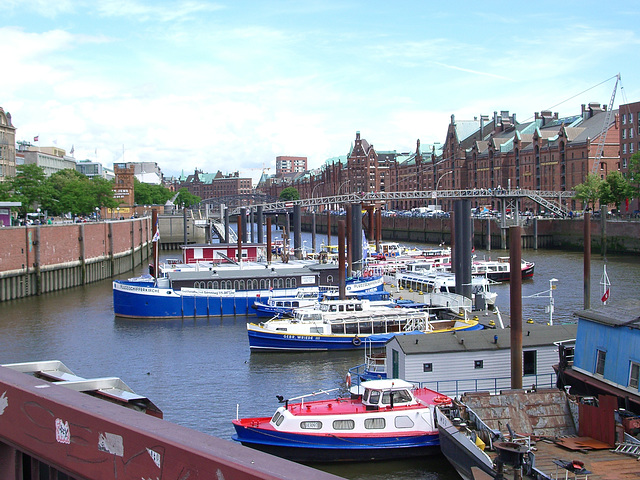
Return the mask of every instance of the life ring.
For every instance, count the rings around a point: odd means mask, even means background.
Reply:
[[[436,404],[443,404],[450,403],[450,401],[449,397],[442,395],[436,395],[438,396],[434,397],[433,402]]]
[[[352,339],[353,346],[360,346],[362,342],[360,338],[356,336]]]
[[[345,381],[347,388],[350,388],[351,386],[351,375],[352,374],[348,373],[346,375]]]

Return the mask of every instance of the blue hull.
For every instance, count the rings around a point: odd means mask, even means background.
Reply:
[[[401,436],[378,437],[358,436],[312,435],[264,430],[234,424],[237,433],[232,438],[246,446],[254,448],[298,462],[355,461],[380,460],[397,459],[439,453],[439,438],[437,433],[429,433]]]
[[[181,294],[170,289],[153,287],[153,284],[143,284],[139,282],[114,281],[113,296],[114,313],[118,316],[137,318],[169,318],[247,315],[256,314],[252,306],[257,299],[268,297],[269,292],[256,292],[249,295],[226,295],[222,296],[208,295],[195,295]]]
[[[352,350],[352,349],[384,347],[389,339],[397,335],[422,335],[439,333],[425,333],[418,331],[403,333],[378,334],[357,336],[319,335],[307,334],[296,334],[290,333],[248,329],[249,344],[251,349],[257,350],[274,351],[278,350],[299,351]],[[457,331],[467,331],[484,329],[480,323],[461,329]]]

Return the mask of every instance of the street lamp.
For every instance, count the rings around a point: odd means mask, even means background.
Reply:
[[[117,212],[117,220],[120,220],[120,216],[119,211],[120,213],[120,208],[119,206],[116,208]]]
[[[349,183],[350,181],[350,179],[348,179],[345,181],[340,185],[338,190],[337,195],[340,195],[340,193],[342,186],[343,186]]]
[[[98,221],[99,217],[100,208],[97,206],[95,207],[96,215],[96,221]]]
[[[436,183],[435,189],[433,193],[433,197],[435,200],[435,210],[437,213],[437,192],[439,184],[443,177],[444,177],[449,174],[453,173],[453,170],[449,170],[441,175],[438,179]]]

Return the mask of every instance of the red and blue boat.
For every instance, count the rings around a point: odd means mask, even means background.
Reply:
[[[415,388],[413,384],[400,379],[388,379],[362,382],[362,395],[354,395],[350,398],[334,398],[327,400],[305,401],[311,396],[330,393],[335,390],[323,391],[286,400],[279,396],[282,404],[271,417],[264,417],[237,419],[233,421],[236,432],[232,439],[247,446],[298,462],[362,461],[395,459],[439,453],[438,429],[435,423],[435,406],[452,404],[451,399],[432,390],[423,388]]]

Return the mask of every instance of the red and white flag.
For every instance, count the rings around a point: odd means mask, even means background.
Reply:
[[[603,303],[607,301],[609,298],[610,294],[610,290],[608,288],[604,293],[601,299],[601,300]]]
[[[34,138],[34,142],[38,142],[39,140],[39,136],[35,136]]]

